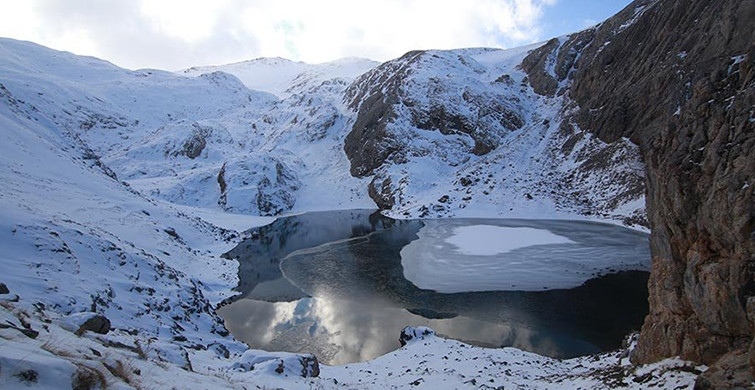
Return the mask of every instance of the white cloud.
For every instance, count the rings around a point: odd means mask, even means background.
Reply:
[[[321,62],[347,56],[359,56],[382,60],[393,58],[413,49],[443,49],[477,46],[510,47],[542,39],[540,26],[543,8],[553,4],[556,0],[406,0],[367,1],[363,0],[327,0],[315,1],[293,0],[218,0],[210,1],[188,0],[39,0],[0,0],[0,36],[29,40],[58,49],[100,57],[129,68],[148,67],[176,69],[197,65],[224,63],[262,56],[278,56],[310,62]]]

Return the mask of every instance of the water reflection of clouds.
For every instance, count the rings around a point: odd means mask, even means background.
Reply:
[[[490,347],[512,346],[549,355],[558,355],[560,345],[548,335],[520,326],[513,327],[505,323],[493,323],[465,317],[458,317],[451,319],[427,319],[377,300],[355,301],[319,297],[306,298],[296,302],[271,303],[251,300],[242,300],[235,303],[243,306],[241,311],[238,307],[231,313],[223,313],[237,338],[250,344],[253,348],[270,349],[314,353],[326,364],[341,364],[372,359],[399,348],[398,336],[401,329],[408,325],[423,325],[432,327],[441,335],[452,335],[456,339]]]

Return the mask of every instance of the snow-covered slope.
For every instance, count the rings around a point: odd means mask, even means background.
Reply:
[[[2,272],[1,281],[11,292],[0,296],[3,314],[0,388],[14,388],[27,382],[49,388],[69,388],[74,370],[90,371],[82,361],[115,356],[105,347],[117,345],[126,352],[139,351],[154,362],[163,361],[174,367],[189,367],[193,358],[211,361],[219,354],[239,354],[247,348],[229,338],[213,307],[228,295],[236,282],[236,263],[219,258],[220,253],[232,245],[235,232],[218,227],[163,203],[146,198],[119,180],[79,137],[91,123],[117,134],[137,120],[141,123],[157,123],[166,112],[187,117],[205,109],[188,98],[197,93],[208,94],[219,100],[220,111],[224,102],[254,99],[238,82],[218,85],[210,78],[186,80],[164,72],[127,72],[101,61],[48,50],[29,43],[4,40],[0,44],[0,126],[4,139],[0,146],[0,239]],[[67,315],[93,311],[107,316],[115,329],[95,343],[102,349],[87,350],[74,361],[55,356],[55,351],[69,350],[70,357],[90,342],[69,332],[57,333],[49,322],[68,322]],[[159,113],[135,96],[164,101],[165,112]],[[38,344],[15,329],[36,328]],[[139,109],[139,117],[126,115]],[[253,218],[246,218],[249,225],[257,223]],[[175,89],[173,96],[164,92]],[[153,77],[157,82],[144,82]]]
[[[340,148],[347,124],[339,98],[347,83],[341,79],[328,80],[309,89],[301,85],[302,91],[281,101],[269,94],[249,90],[232,75],[221,72],[206,73],[195,78],[154,70],[126,71],[103,61],[48,50],[30,43],[2,40],[0,65],[5,87],[18,99],[35,102],[37,108],[92,150],[91,154],[108,166],[122,179],[144,194],[178,204],[251,214],[271,215],[290,210],[296,205],[317,205],[322,208],[370,207],[363,180],[352,178],[348,173],[346,157]]]

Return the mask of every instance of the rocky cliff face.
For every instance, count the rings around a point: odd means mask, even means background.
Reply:
[[[634,2],[622,12],[597,27],[548,44],[532,52],[523,63],[537,92],[548,95],[564,94],[576,108],[572,115],[579,126],[609,143],[626,138],[640,146],[645,165],[648,219],[652,230],[651,243],[653,266],[650,282],[650,309],[633,360],[642,364],[675,355],[714,366],[710,374],[748,365],[745,350],[750,347],[755,323],[755,232],[755,203],[753,199],[755,169],[755,2],[746,0],[703,1],[660,0]]]
[[[356,79],[345,91],[344,103],[356,114],[351,130],[345,138],[344,150],[350,161],[350,173],[357,177],[370,177],[369,195],[381,209],[402,217],[485,216],[532,217],[536,215],[574,214],[619,220],[627,224],[645,225],[643,174],[637,146],[627,141],[608,144],[580,130],[573,119],[563,120],[563,99],[539,96],[530,86],[525,72],[519,67],[529,48],[505,50],[491,49],[463,49],[447,51],[415,51],[381,65]]]

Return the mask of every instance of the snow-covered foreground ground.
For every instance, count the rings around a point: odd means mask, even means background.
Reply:
[[[234,77],[221,72],[193,78],[157,71],[126,71],[96,59],[55,52],[27,43],[3,40],[0,49],[0,184],[0,388],[77,389],[107,388],[112,389],[334,388],[445,387],[597,388],[616,387],[644,388],[652,384],[668,388],[691,387],[695,369],[673,360],[651,367],[633,368],[613,354],[563,361],[552,360],[512,349],[480,349],[430,336],[374,361],[337,367],[319,366],[319,377],[311,356],[255,351],[230,337],[215,309],[236,287],[238,263],[220,256],[238,242],[244,229],[271,219],[221,214],[217,211],[277,210],[291,202],[289,191],[302,194],[298,208],[363,206],[369,202],[364,190],[365,179],[353,179],[338,143],[345,135],[334,131],[332,124],[344,125],[346,118],[328,110],[342,103],[325,92],[325,101],[310,100],[324,111],[311,115],[308,130],[276,135],[283,123],[300,123],[295,114],[287,111],[251,127],[260,107],[284,107],[297,99],[278,101],[266,93],[250,91]],[[96,313],[105,317],[112,327],[84,325]],[[294,154],[289,150],[301,139],[312,140]],[[345,89],[343,82],[318,86]],[[325,156],[307,161],[300,156]],[[297,113],[314,108],[304,104]]]
[[[119,335],[99,335],[88,332],[79,336],[42,317],[24,315],[10,303],[3,301],[0,305],[0,315],[3,325],[0,329],[0,385],[4,388],[64,389],[68,388],[95,389],[249,389],[272,388],[299,389],[350,389],[391,388],[446,389],[456,388],[525,389],[645,389],[650,388],[673,389],[692,389],[696,376],[706,367],[696,367],[685,362],[673,359],[642,367],[635,367],[628,363],[625,350],[599,355],[560,361],[511,348],[493,349],[480,348],[437,337],[427,328],[413,328],[401,333],[414,336],[405,347],[369,362],[339,366],[305,366],[298,355],[250,350],[240,357],[224,358],[223,350],[216,356],[202,359],[196,352],[188,352],[190,364],[180,365],[157,357],[157,348],[147,340]],[[39,329],[40,333],[33,340],[18,330],[27,328]],[[306,378],[301,374],[310,374],[319,370],[319,376]]]

